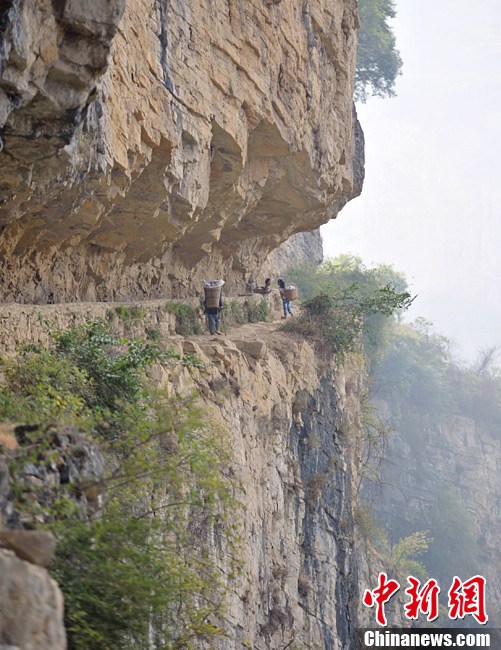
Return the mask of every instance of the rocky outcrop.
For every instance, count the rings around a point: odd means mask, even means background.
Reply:
[[[15,650],[40,650],[44,649],[59,650],[66,650],[66,637],[63,621],[63,597],[58,586],[45,569],[20,559],[10,552],[0,549],[0,647]]]
[[[36,565],[45,567],[49,565],[53,558],[55,550],[56,542],[55,538],[49,533],[44,531],[28,530],[10,530],[0,530],[0,546],[14,551],[18,557]]]
[[[225,276],[232,293],[241,280],[257,273],[270,252],[295,233],[314,229],[334,216],[349,199],[360,192],[363,175],[363,138],[351,106],[358,21],[356,0],[310,0],[305,3],[221,0],[209,3],[198,0],[92,0],[83,11],[75,0],[5,1],[2,7],[0,58],[0,124],[3,150],[0,154],[0,248],[1,274],[0,297],[4,300],[47,302],[185,296],[205,275]]]
[[[56,545],[55,538],[48,532],[37,530],[25,530],[20,527],[22,515],[13,509],[13,488],[15,483],[17,489],[22,489],[23,480],[28,482],[33,478],[27,463],[25,475],[22,480],[18,474],[13,482],[3,453],[14,454],[19,447],[14,431],[15,427],[0,426],[0,507],[0,647],[9,650],[41,650],[47,648],[58,650],[66,650],[66,634],[63,622],[63,597],[58,585],[50,576],[45,567],[52,561]],[[31,489],[37,489],[31,484]]]
[[[336,372],[330,359],[317,352],[306,342],[273,330],[273,326],[264,323],[243,326],[232,336],[216,340],[201,336],[188,342],[190,352],[195,351],[206,365],[201,370],[178,367],[159,370],[156,379],[178,394],[192,394],[194,385],[202,396],[208,416],[231,432],[233,459],[232,473],[245,514],[241,523],[243,564],[241,576],[228,597],[229,638],[213,646],[226,650],[242,647],[264,650],[295,647],[356,649],[358,584],[354,516],[360,457],[360,422],[359,397],[364,388],[364,374],[357,365],[348,363]],[[183,342],[179,341],[180,350],[186,351]]]
[[[334,360],[303,340],[276,330],[276,323],[257,323],[244,325],[217,340],[205,334],[188,339],[165,332],[171,328],[171,316],[153,305],[134,325],[136,335],[158,318],[157,327],[162,333],[162,345],[172,346],[180,354],[196,354],[203,363],[202,367],[186,367],[181,364],[152,367],[150,377],[174,395],[192,395],[196,390],[209,419],[230,433],[233,462],[230,470],[237,498],[243,504],[240,526],[242,571],[237,581],[229,584],[227,621],[223,624],[229,635],[211,646],[225,650],[247,647],[257,650],[277,650],[286,646],[355,649],[358,591],[358,557],[353,525],[360,458],[360,393],[364,391],[365,375],[355,361],[346,363],[344,369],[336,369]],[[53,431],[53,445],[47,449],[47,461],[26,468],[26,490],[36,488],[46,504],[50,502],[50,486],[67,487],[69,497],[83,475],[100,479],[92,448],[79,440],[77,431]],[[98,315],[105,305],[59,305],[60,321],[69,322],[84,315]],[[6,502],[3,519],[10,525],[31,525],[36,522],[11,510]],[[34,340],[45,340],[44,319],[30,319],[30,329],[21,329]],[[88,495],[79,489],[81,512],[93,513]],[[14,330],[18,321],[15,311],[3,322]],[[44,306],[43,312],[55,311],[57,306]],[[26,313],[29,307],[20,305],[15,308]],[[222,569],[228,559],[221,553]],[[55,452],[59,460],[51,465]]]
[[[63,596],[59,587],[44,567],[50,565],[55,552],[56,540],[52,534],[43,530],[36,530],[53,511],[56,499],[63,497],[77,508],[83,517],[97,516],[102,503],[102,496],[96,488],[104,470],[103,457],[81,431],[69,426],[41,430],[36,426],[6,425],[0,425],[0,532],[0,647],[15,650],[66,650],[66,632],[63,621]],[[15,500],[16,494],[24,494],[20,504]],[[37,454],[30,454],[29,449],[37,448]],[[23,448],[28,450],[23,460]]]
[[[320,230],[311,232],[295,234],[271,253],[267,259],[262,269],[262,277],[267,275],[274,277],[284,275],[289,267],[299,264],[308,264],[319,265],[323,260],[323,245]]]
[[[62,498],[71,501],[83,518],[99,515],[102,504],[102,497],[96,489],[104,472],[104,457],[83,432],[70,425],[40,428],[36,425],[18,425],[13,427],[18,444],[16,451],[10,451],[0,443],[0,453],[5,452],[6,462],[0,461],[0,478],[2,473],[8,477],[0,485],[0,524],[6,528],[0,531],[0,546],[13,550],[21,558],[42,566],[50,565],[55,546],[50,535],[42,531],[31,530],[45,522],[45,517],[50,514],[57,499]],[[24,494],[24,507],[19,510],[15,508],[15,490]],[[8,462],[13,466],[15,480],[9,480]],[[37,448],[36,456],[30,458],[29,450]]]

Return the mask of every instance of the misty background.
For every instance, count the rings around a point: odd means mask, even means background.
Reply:
[[[501,232],[497,217],[501,196],[500,170],[501,140],[500,106],[501,102],[501,4],[498,0],[485,0],[482,4],[469,0],[408,0],[396,3],[397,15],[393,25],[403,63],[403,74],[396,80],[397,97],[389,99],[370,98],[366,104],[358,104],[357,109],[366,139],[366,177],[362,195],[348,204],[337,218],[322,228],[326,258],[347,252],[361,256],[366,264],[388,263],[406,274],[412,292],[419,295],[408,313],[409,320],[422,316],[434,323],[436,329],[456,342],[460,356],[472,359],[480,348],[501,344],[501,336],[498,324],[501,317],[500,267]]]

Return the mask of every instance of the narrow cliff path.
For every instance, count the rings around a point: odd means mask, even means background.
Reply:
[[[196,308],[199,304],[197,299],[181,300],[158,299],[147,301],[86,302],[71,303],[37,304],[5,303],[0,305],[0,353],[11,353],[26,343],[46,343],[49,337],[48,326],[66,328],[89,319],[101,318],[112,321],[119,334],[130,336],[142,336],[149,330],[157,330],[162,339],[189,339],[203,346],[208,344],[222,343],[226,340],[235,340],[250,341],[260,340],[278,343],[281,336],[279,328],[285,321],[281,319],[281,311],[276,303],[272,312],[272,322],[257,322],[238,325],[225,323],[226,312],[223,313],[221,336],[211,336],[208,331],[201,334],[185,336],[176,333],[175,315],[168,311],[169,303],[184,303]],[[226,295],[225,301],[242,300],[242,297],[234,298]],[[300,313],[297,306],[294,314]],[[123,307],[122,317],[119,313]],[[206,323],[202,325],[208,330]]]
[[[217,342],[221,340],[238,338],[244,340],[253,340],[257,338],[261,338],[265,339],[274,334],[279,335],[279,328],[286,322],[279,317],[275,317],[270,321],[263,321],[227,326],[223,323],[221,328],[222,332],[221,336],[215,335],[211,335],[207,332],[199,335],[190,336],[189,339],[194,341],[213,342]]]

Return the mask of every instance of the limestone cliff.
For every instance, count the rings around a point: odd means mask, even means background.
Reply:
[[[359,394],[363,390],[364,374],[355,364],[335,373],[332,361],[319,355],[308,343],[271,330],[269,324],[243,327],[222,342],[200,340],[195,348],[190,340],[186,351],[195,351],[208,362],[207,371],[195,377],[185,370],[167,378],[177,390],[190,390],[194,381],[204,395],[212,417],[217,417],[232,434],[235,480],[242,485],[245,514],[242,533],[245,566],[240,581],[229,601],[229,617],[232,638],[221,642],[220,647],[229,650],[246,644],[257,650],[287,647],[356,649],[358,579],[353,517],[359,468],[358,441]]]
[[[231,291],[241,279],[257,273],[269,253],[293,234],[314,229],[336,215],[345,203],[360,192],[363,178],[363,137],[351,107],[358,22],[356,0],[269,1],[203,0],[93,0],[82,5],[76,0],[7,0],[1,4],[0,37],[0,182],[1,274],[0,299],[24,302],[49,302],[183,296],[206,274],[226,275]]]
[[[323,261],[323,245],[320,230],[311,232],[301,233],[294,235],[271,253],[267,259],[262,269],[262,273],[268,275],[275,276],[284,274],[288,268],[296,264],[306,263],[317,265]]]
[[[0,648],[7,650],[40,650],[44,649],[59,650],[66,650],[66,637],[63,622],[63,598],[57,583],[51,579],[46,569],[22,560],[12,553],[0,549],[0,601],[2,605],[0,612]]]
[[[277,323],[247,324],[216,340],[206,334],[187,339],[173,334],[171,317],[156,303],[144,303],[144,317],[129,325],[137,333],[155,323],[166,345],[173,345],[179,352],[196,353],[205,365],[200,368],[154,366],[150,376],[174,395],[186,395],[197,389],[209,417],[223,426],[232,435],[232,479],[243,507],[241,526],[242,548],[242,573],[228,595],[228,619],[224,625],[227,636],[210,647],[232,650],[239,648],[269,650],[287,647],[355,650],[356,642],[358,588],[357,553],[353,522],[360,461],[360,394],[364,391],[365,375],[355,360],[346,363],[343,369],[337,368],[334,360],[303,340],[277,330]],[[77,322],[93,315],[105,316],[106,305],[78,305],[29,307],[3,308],[3,332],[16,332],[17,342],[44,340],[43,319],[58,315],[61,323]]]
[[[301,248],[305,257],[319,259],[318,235],[302,235],[316,230],[361,191],[363,179],[363,137],[352,103],[358,23],[357,0],[88,0],[2,0],[0,8],[0,302],[46,303],[187,298],[206,276],[225,276],[228,295],[240,293],[244,281],[285,268]],[[246,515],[243,526],[244,571],[229,599],[229,634],[220,648],[353,648],[357,614],[357,569],[354,553],[353,514],[358,465],[358,392],[363,389],[363,372],[354,365],[336,373],[335,363],[306,343],[275,332],[270,325],[242,331],[217,343],[203,336],[193,343],[173,334],[174,317],[158,302],[144,306],[145,319],[122,327],[153,328],[181,350],[195,350],[206,363],[203,369],[156,370],[156,379],[176,393],[199,389],[208,410],[233,435],[235,484],[242,485]],[[20,610],[1,609],[0,644],[42,648],[65,648],[60,594],[42,569],[1,551],[2,577],[24,576],[15,595]],[[44,342],[48,336],[34,306],[8,306],[0,309],[0,347],[7,354],[23,343]],[[56,317],[64,325],[107,314],[107,306],[93,303],[42,310],[42,319]],[[46,608],[38,617],[29,585],[35,585]],[[19,525],[6,498],[4,517],[9,526]],[[23,612],[31,607],[33,620]]]

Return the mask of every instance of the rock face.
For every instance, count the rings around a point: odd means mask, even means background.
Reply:
[[[1,274],[0,299],[31,302],[184,296],[205,276],[226,276],[229,291],[259,271],[269,253],[293,234],[314,229],[336,215],[345,203],[360,192],[363,176],[363,138],[351,106],[358,21],[356,0],[283,0],[279,2],[223,0],[92,0],[83,11],[78,0],[5,1],[0,26],[0,123],[3,150],[0,154],[0,248]]]
[[[358,588],[357,551],[354,530],[354,514],[360,457],[359,398],[364,388],[364,373],[354,364],[347,363],[343,370],[334,371],[332,360],[315,351],[308,343],[275,330],[271,324],[262,323],[242,326],[231,336],[215,340],[208,337],[197,337],[194,349],[192,341],[177,344],[184,351],[195,350],[205,364],[204,369],[168,368],[157,379],[176,394],[192,394],[194,387],[202,396],[208,416],[231,432],[234,484],[241,486],[237,496],[244,506],[241,528],[243,566],[241,575],[228,594],[228,622],[229,637],[213,644],[214,649],[226,650],[247,647],[257,650],[277,650],[286,647],[355,650],[358,646],[356,641]]]
[[[319,229],[312,232],[300,233],[294,235],[271,253],[267,259],[262,269],[262,277],[268,275],[272,277],[276,277],[280,275],[284,275],[289,267],[298,264],[305,263],[319,265],[323,260],[323,245],[321,235]]]
[[[51,533],[43,531],[17,530],[0,530],[0,545],[15,552],[18,557],[39,566],[48,566],[52,560],[54,555],[56,545],[56,541],[54,537]]]
[[[84,517],[95,516],[102,504],[102,496],[86,491],[86,484],[98,484],[104,468],[103,459],[94,444],[90,443],[82,432],[70,426],[40,430],[35,426],[14,426],[14,435],[4,431],[0,439],[0,454],[11,458],[14,451],[25,445],[38,445],[39,452],[33,460],[17,466],[14,482],[10,476],[7,463],[0,459],[0,649],[13,650],[65,650],[67,646],[63,615],[63,596],[59,587],[44,567],[50,565],[55,552],[56,540],[50,532],[32,529],[44,522],[44,514],[53,508],[55,499],[64,497],[72,501]],[[24,509],[18,511],[14,506],[14,484],[25,496]],[[10,437],[17,441],[17,449],[10,442]]]
[[[233,334],[215,339],[205,334],[190,339],[169,335],[163,341],[180,353],[198,355],[204,365],[200,368],[155,366],[149,375],[174,395],[199,394],[208,417],[230,433],[233,461],[230,472],[241,504],[242,573],[228,591],[227,637],[213,643],[214,650],[236,650],[245,646],[257,650],[278,650],[287,647],[356,650],[359,557],[354,532],[354,514],[360,457],[360,393],[364,391],[364,373],[354,361],[336,370],[334,360],[301,339],[276,330],[274,323],[257,323],[240,326]],[[66,464],[53,468],[40,460],[37,467],[28,467],[27,482],[61,485],[61,468],[68,467],[67,480],[98,472],[90,452],[78,458],[85,464],[72,471],[69,458],[72,447],[78,442],[70,431],[61,452]],[[43,314],[58,309],[61,322],[68,322],[82,314],[92,316],[92,306],[56,305],[43,307]],[[43,323],[34,317],[21,331],[32,340],[43,340]],[[18,328],[18,311],[26,315],[27,307],[20,305],[3,322],[4,331]],[[143,327],[150,327],[153,318],[162,318],[155,303],[143,318]],[[166,322],[155,323],[162,333],[171,327],[170,314],[163,313]],[[16,523],[15,513],[5,510],[4,520],[12,526]],[[63,432],[58,432],[53,444],[61,444]],[[94,305],[96,316],[105,305]],[[224,570],[226,558],[223,553],[219,558]],[[78,505],[88,511],[88,502]]]
[[[11,553],[0,549],[0,647],[5,647],[23,650],[66,650],[66,637],[63,621],[63,598],[57,584],[44,569],[19,559]]]

